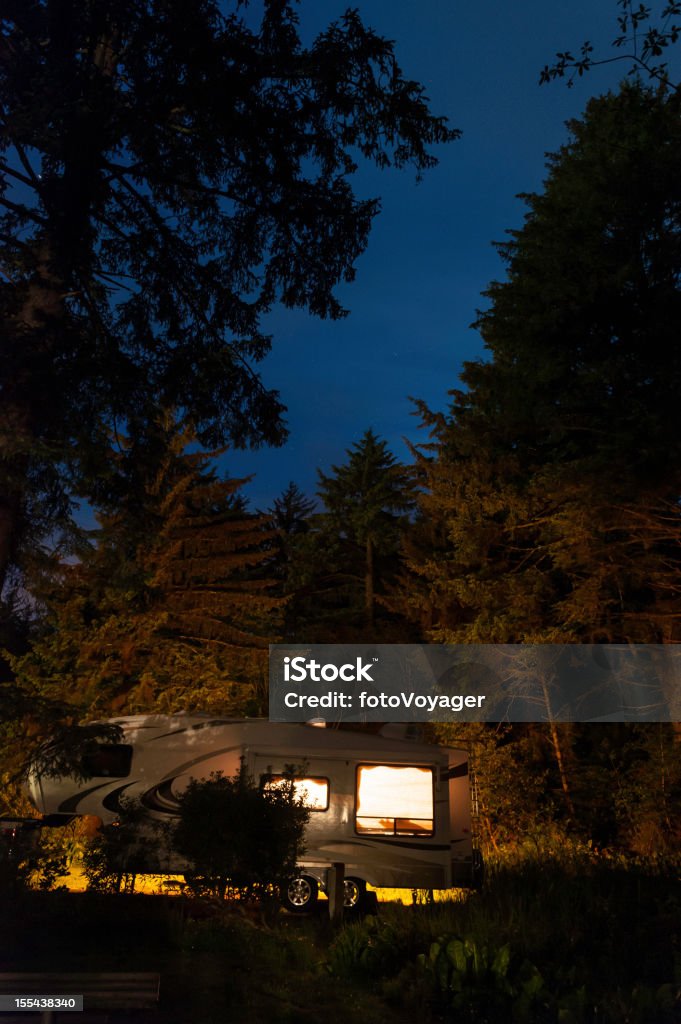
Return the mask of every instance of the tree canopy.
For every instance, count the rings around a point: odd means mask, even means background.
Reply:
[[[616,18],[617,34],[612,43],[615,54],[607,57],[594,53],[594,48],[589,40],[583,41],[576,56],[569,50],[557,53],[555,62],[551,65],[545,65],[540,74],[540,84],[545,84],[553,80],[567,78],[568,87],[572,86],[576,77],[580,77],[595,67],[613,63],[623,63],[629,66],[629,75],[636,77],[645,75],[663,89],[681,90],[681,81],[673,79],[667,49],[677,43],[681,35],[681,3],[677,0],[666,0],[655,9],[642,3],[635,4],[632,0],[615,0],[619,13]]]
[[[357,11],[349,10],[306,47],[300,40],[295,5],[281,0],[266,0],[255,28],[242,3],[223,6],[212,0],[87,1],[10,0],[0,12],[0,190],[1,432],[3,471],[0,505],[0,572],[4,573],[32,526],[44,533],[69,520],[71,493],[97,500],[97,481],[112,433],[151,406],[177,409],[205,445],[281,442],[285,435],[279,394],[265,389],[254,367],[270,348],[260,318],[276,302],[333,318],[344,315],[334,287],[353,278],[355,261],[365,248],[379,201],[356,197],[350,182],[361,158],[383,167],[413,165],[419,173],[436,163],[430,148],[459,134],[430,113],[423,87],[402,75],[390,43],[363,25]]]
[[[681,127],[678,96],[654,92],[634,83],[589,103],[584,118],[570,123],[571,139],[549,162],[544,192],[524,197],[529,207],[524,226],[499,247],[508,269],[508,277],[488,288],[489,307],[476,322],[491,358],[464,366],[465,389],[455,391],[449,416],[425,415],[436,436],[435,459],[422,465],[431,489],[423,504],[431,516],[440,517],[448,537],[447,556],[420,565],[449,612],[442,637],[494,642],[543,639],[665,642],[677,638],[679,499],[681,484],[680,358],[676,337],[681,314]]]
[[[185,450],[186,436],[170,437],[165,460],[156,466],[135,524],[121,511],[99,516],[99,526],[76,564],[61,564],[47,580],[42,594],[43,613],[29,652],[13,660],[16,692],[28,699],[51,701],[71,718],[117,713],[156,710],[171,712],[197,708],[228,713],[261,712],[266,702],[264,687],[268,643],[277,638],[281,600],[272,593],[276,582],[268,576],[273,531],[263,516],[247,513],[239,494],[240,480],[220,480],[209,466],[209,456]],[[28,706],[23,710],[35,731],[35,717]]]
[[[380,440],[370,428],[346,453],[348,457],[344,465],[332,467],[333,473],[328,476],[319,470],[319,495],[327,509],[321,520],[323,534],[334,534],[344,552],[342,559],[346,572],[352,571],[353,565],[359,566],[363,580],[365,625],[372,625],[376,597],[377,557],[395,555],[399,548],[400,535],[409,512],[415,507],[414,485],[407,468],[399,463],[388,449],[386,440]]]

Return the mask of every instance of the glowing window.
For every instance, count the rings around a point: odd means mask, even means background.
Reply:
[[[359,766],[357,775],[356,828],[358,833],[382,835],[415,835],[432,834],[434,830],[433,791],[433,771],[429,768],[389,766]]]
[[[325,778],[318,778],[307,777],[294,780],[293,787],[294,799],[303,801],[303,806],[312,811],[324,811],[328,809],[329,803],[329,781]],[[290,781],[283,775],[270,775],[263,778],[262,783],[264,792],[282,790]]]

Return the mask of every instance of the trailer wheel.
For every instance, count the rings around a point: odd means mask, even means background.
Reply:
[[[291,912],[302,913],[311,910],[316,903],[318,895],[318,882],[310,876],[302,875],[290,880],[284,894],[284,904]]]
[[[366,883],[361,879],[350,877],[344,880],[344,909],[349,910],[353,910],[359,907],[363,903],[366,893]]]

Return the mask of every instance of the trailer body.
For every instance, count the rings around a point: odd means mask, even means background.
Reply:
[[[45,816],[95,815],[105,823],[115,821],[124,800],[140,803],[151,821],[172,822],[178,813],[180,798],[191,780],[205,779],[217,772],[233,777],[243,762],[249,774],[262,786],[275,785],[290,765],[303,769],[303,777],[296,784],[310,809],[300,870],[324,891],[332,864],[343,863],[346,877],[377,887],[440,889],[475,884],[475,864],[472,843],[467,751],[365,733],[251,719],[226,719],[205,715],[143,715],[111,720],[121,731],[120,743],[101,745],[82,767],[88,778],[32,776],[29,783],[32,800]],[[168,850],[159,850],[159,861],[149,869],[175,874],[186,869]]]

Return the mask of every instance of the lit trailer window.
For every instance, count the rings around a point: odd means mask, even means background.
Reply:
[[[378,765],[360,765],[357,769],[355,826],[358,833],[377,835],[433,835],[434,829],[433,768],[427,767]]]
[[[305,777],[293,779],[293,796],[296,801],[301,801],[304,807],[312,811],[326,811],[329,806],[329,779],[321,777]],[[269,775],[263,777],[261,781],[262,787],[265,792],[270,791],[285,790],[290,781],[285,775]]]

